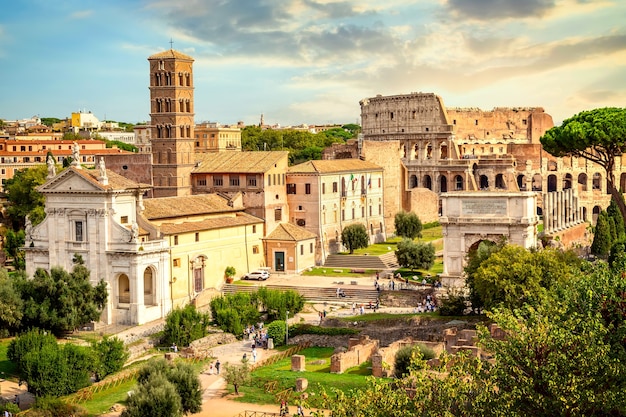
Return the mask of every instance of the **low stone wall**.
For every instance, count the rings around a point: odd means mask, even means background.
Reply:
[[[372,355],[372,375],[378,377],[391,377],[395,372],[395,358],[398,351],[404,347],[420,344],[432,349],[438,357],[444,349],[444,344],[440,342],[416,341],[411,338],[407,338],[393,343],[386,347],[379,349],[376,353]]]
[[[369,336],[363,336],[358,339],[351,338],[349,342],[349,348],[347,352],[337,353],[331,356],[331,362],[330,373],[342,373],[352,367],[357,366],[369,360],[374,352],[378,349],[378,341],[369,339]]]
[[[211,348],[219,345],[232,343],[237,341],[236,337],[230,333],[219,332],[211,334],[203,338],[191,342],[190,346],[180,350],[183,355],[194,357],[211,357],[212,355]]]

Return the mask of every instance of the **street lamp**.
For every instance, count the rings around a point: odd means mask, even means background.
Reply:
[[[286,319],[285,323],[286,329],[285,344],[288,345],[288,320],[289,312],[287,309],[286,314]]]

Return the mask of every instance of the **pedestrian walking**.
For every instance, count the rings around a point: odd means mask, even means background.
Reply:
[[[252,349],[253,363],[255,363],[256,362],[257,354],[256,348],[254,348]]]
[[[219,359],[218,359],[215,364],[216,373],[219,375],[220,373],[220,364],[221,366]]]

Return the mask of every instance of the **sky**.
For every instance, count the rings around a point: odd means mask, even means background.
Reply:
[[[77,111],[92,111],[98,118],[133,123],[149,121],[149,75],[148,56],[172,48],[194,57],[195,121],[258,124],[262,113],[266,123],[285,126],[303,124],[360,123],[360,100],[369,97],[423,92],[439,94],[447,107],[477,107],[487,111],[497,107],[543,107],[557,124],[583,110],[609,106],[626,107],[626,0],[118,0],[17,0],[3,4],[0,20],[0,119],[13,120],[35,116],[65,118]]]

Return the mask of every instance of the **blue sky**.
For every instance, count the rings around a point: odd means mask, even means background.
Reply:
[[[359,100],[379,94],[387,95],[429,91],[441,96],[448,107],[469,107],[540,106],[553,116],[555,124],[585,109],[609,106],[626,107],[626,0],[207,0],[17,0],[3,5],[0,22],[0,118],[8,120],[38,116],[64,118],[79,110],[92,111],[97,117],[134,123],[149,120],[148,56],[169,48],[173,39],[173,48],[194,57],[195,107],[196,121],[256,124],[263,112],[266,122],[280,125],[359,122]]]

